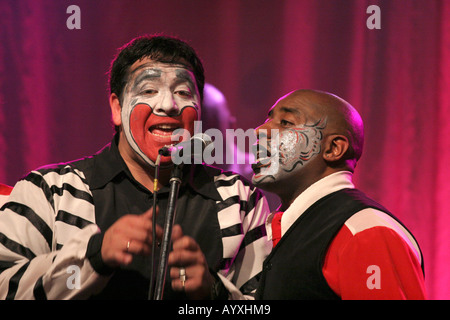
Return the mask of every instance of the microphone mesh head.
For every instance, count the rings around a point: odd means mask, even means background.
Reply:
[[[196,133],[192,138],[192,139],[201,140],[205,147],[211,144],[212,142],[212,140],[210,136],[206,134],[202,133]]]

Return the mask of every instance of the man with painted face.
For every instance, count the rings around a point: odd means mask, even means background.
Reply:
[[[113,122],[117,131],[111,143],[94,156],[67,163],[47,166],[34,171],[17,183],[0,216],[0,299],[109,299],[147,299],[151,266],[151,253],[153,241],[160,241],[168,201],[169,183],[173,166],[170,156],[160,158],[159,180],[155,181],[155,166],[159,149],[176,141],[184,141],[194,133],[194,121],[200,119],[204,78],[202,65],[194,50],[182,40],[163,36],[142,36],[122,47],[110,67],[110,103]],[[172,240],[173,249],[168,258],[168,269],[163,299],[189,299],[250,298],[254,295],[263,260],[271,249],[265,235],[264,222],[268,213],[267,203],[259,191],[238,175],[201,164],[184,164],[183,178],[179,191]],[[152,226],[153,198],[156,189],[158,203],[157,226]],[[158,239],[152,239],[153,227]]]
[[[257,160],[253,167],[255,173],[252,179],[256,186],[277,194],[282,202],[279,211],[270,216],[266,223],[268,237],[272,239],[274,248],[265,261],[257,295],[258,299],[425,299],[422,253],[414,237],[389,211],[357,189],[352,182],[352,175],[362,153],[364,136],[362,119],[358,113],[349,103],[334,95],[325,92],[309,90],[296,90],[279,99],[269,112],[266,122],[258,128]]]

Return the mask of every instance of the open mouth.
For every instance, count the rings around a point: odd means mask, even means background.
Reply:
[[[256,147],[257,149],[255,157],[255,162],[251,166],[255,174],[259,174],[261,170],[261,168],[270,166],[272,158],[270,151],[262,145],[258,144]]]
[[[148,131],[152,134],[159,137],[168,137],[172,135],[175,130],[181,128],[181,126],[177,124],[156,124],[149,127]]]

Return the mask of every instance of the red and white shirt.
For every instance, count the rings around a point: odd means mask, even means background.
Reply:
[[[335,237],[327,250],[322,269],[323,274],[330,288],[343,299],[425,299],[425,290],[424,279],[421,267],[421,254],[417,243],[409,232],[405,228],[389,215],[376,209],[368,208],[358,212],[348,219]],[[347,171],[341,171],[328,176],[316,182],[298,196],[281,217],[281,230],[274,230],[274,238],[278,232],[282,237],[292,225],[310,206],[323,197],[331,193],[347,188],[356,188],[352,182],[352,173]],[[271,214],[266,223],[268,239],[272,239],[272,220],[275,214]]]

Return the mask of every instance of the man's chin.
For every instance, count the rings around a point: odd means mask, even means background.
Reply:
[[[173,165],[173,163],[171,157],[172,156],[162,156],[160,160],[160,166],[163,167],[169,167]],[[156,161],[155,162],[156,164]]]

